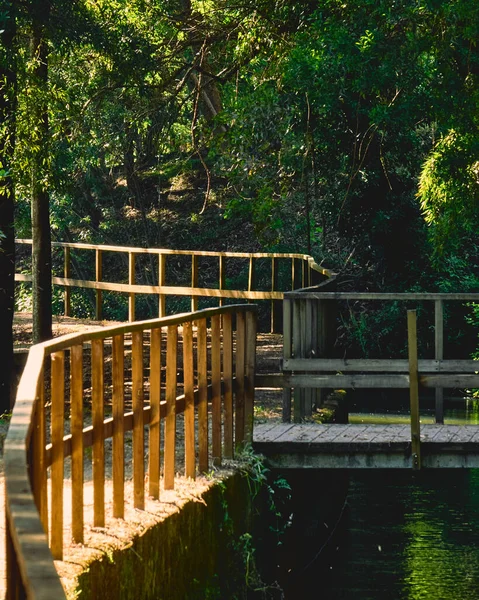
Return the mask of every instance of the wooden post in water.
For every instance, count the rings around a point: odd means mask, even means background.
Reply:
[[[408,310],[407,316],[408,330],[408,347],[409,363],[410,397],[411,425],[411,439],[412,463],[413,469],[418,470],[421,468],[420,442],[420,425],[419,406],[418,383],[418,368],[417,345],[417,335],[416,310]]]
[[[443,300],[435,300],[435,358],[439,361],[444,359],[443,352],[444,341],[443,332],[444,328],[443,313]],[[444,411],[443,392],[443,388],[435,388],[435,417],[436,423],[444,424]]]

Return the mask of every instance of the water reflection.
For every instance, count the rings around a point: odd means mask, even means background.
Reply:
[[[456,470],[413,471],[392,470],[372,471],[350,471],[346,511],[334,540],[312,565],[308,567],[287,591],[286,599],[359,600],[479,600],[479,470]],[[470,406],[447,410],[445,421],[450,424],[473,423],[479,424],[477,405],[476,401]],[[408,422],[408,414],[397,411],[385,415],[353,414],[350,422]],[[421,422],[433,422],[433,410],[422,415]],[[302,541],[298,539],[292,541],[291,553],[301,546]]]

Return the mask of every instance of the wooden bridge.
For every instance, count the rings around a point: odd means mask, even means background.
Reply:
[[[479,386],[475,360],[444,360],[443,303],[479,301],[477,294],[357,294],[338,292],[338,281],[331,277],[322,285],[286,292],[278,267],[279,261],[289,262],[286,289],[309,285],[330,275],[304,255],[240,255],[248,264],[247,289],[226,289],[225,260],[235,258],[229,254],[87,246],[95,258],[95,275],[89,279],[71,278],[71,253],[81,245],[56,244],[64,254],[63,275],[53,281],[64,288],[65,312],[70,312],[70,288],[93,289],[97,316],[101,314],[103,290],[127,295],[129,324],[66,336],[32,347],[21,382],[5,446],[8,598],[65,598],[53,561],[62,558],[66,532],[75,542],[82,543],[86,525],[83,488],[85,461],[92,463],[93,526],[103,527],[105,520],[105,452],[112,452],[113,519],[124,516],[128,435],[132,442],[132,483],[134,508],[144,509],[145,493],[158,498],[161,488],[172,489],[178,470],[190,478],[233,456],[248,443],[264,454],[273,468],[420,468],[479,467],[479,427],[443,425],[443,388]],[[418,360],[415,311],[408,311],[408,359],[386,360],[332,358],[337,302],[352,300],[434,303],[434,357]],[[409,388],[411,425],[322,425],[304,422],[323,402],[329,389],[356,388]],[[277,303],[283,300],[284,347],[282,369],[274,374],[255,373],[255,346],[258,310],[251,304],[220,306],[226,300],[270,301],[272,329],[278,322]],[[254,425],[254,390],[267,387],[283,390],[283,421]],[[165,257],[183,252],[191,263],[191,286],[165,285]],[[166,300],[170,295],[191,296],[191,308],[198,308],[198,297],[216,297],[220,307],[165,317]],[[102,256],[110,252],[127,256],[127,282],[104,281]],[[436,424],[420,428],[419,387],[436,387]],[[135,294],[152,294],[158,297],[158,319],[135,322]],[[137,255],[157,255],[158,278],[148,285],[138,280]],[[201,257],[218,261],[219,277],[216,287],[200,287],[198,265]],[[71,457],[71,497],[73,518],[67,527],[64,521],[65,458]],[[257,290],[255,263],[264,259],[271,262],[269,290]],[[145,459],[148,464],[148,489],[145,485]],[[18,281],[28,282],[28,275],[18,274]]]

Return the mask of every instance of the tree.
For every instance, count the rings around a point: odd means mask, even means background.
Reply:
[[[13,376],[13,343],[12,328],[14,309],[14,264],[15,260],[14,231],[14,182],[12,172],[12,163],[15,144],[15,88],[16,80],[14,43],[16,26],[15,22],[14,5],[13,0],[1,0],[0,5],[0,125],[1,130],[0,141],[0,365],[0,411],[5,411],[11,408],[13,404],[12,390]]]

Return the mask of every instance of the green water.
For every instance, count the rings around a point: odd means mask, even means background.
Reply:
[[[348,474],[347,498],[344,510],[327,544],[311,545],[311,557],[298,569],[294,582],[287,588],[286,599],[359,600],[470,600],[479,599],[479,470],[458,470],[413,471],[392,470],[351,470]],[[476,407],[474,403],[446,411],[445,423],[479,423]],[[397,411],[386,415],[358,414],[351,415],[350,422],[407,422],[407,415]],[[305,544],[306,540],[296,539],[289,550],[293,556]],[[422,415],[421,422],[432,422],[432,411]]]

